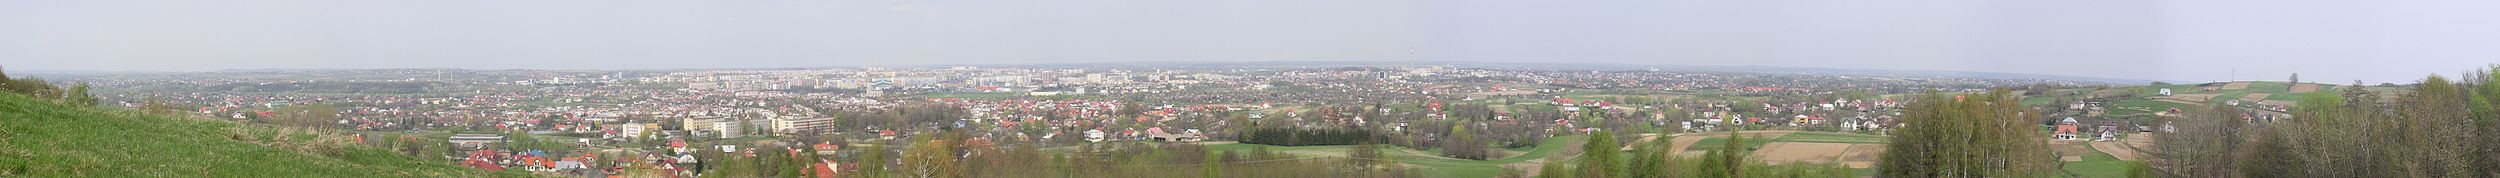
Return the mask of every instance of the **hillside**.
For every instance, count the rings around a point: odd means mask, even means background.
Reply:
[[[352,137],[238,124],[229,122],[146,115],[127,109],[68,106],[13,93],[0,93],[0,177],[461,177],[528,176],[509,172],[489,173],[451,165],[445,161],[414,158],[389,151],[360,145]]]

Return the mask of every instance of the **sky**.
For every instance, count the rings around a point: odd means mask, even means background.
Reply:
[[[1608,0],[1568,1],[1470,0],[1065,0],[1043,1],[975,0],[757,0],[715,1],[576,0],[383,0],[361,1],[285,0],[0,0],[0,65],[12,71],[194,71],[287,68],[639,69],[1135,62],[1354,61],[1442,61],[1732,65],[1999,72],[2174,81],[2283,80],[2299,72],[2304,81],[2406,83],[2434,74],[2450,76],[2500,62],[2500,17],[2500,0],[2205,0],[2183,1],[2143,0],[2043,1],[1959,0],[1866,1],[1862,0]]]

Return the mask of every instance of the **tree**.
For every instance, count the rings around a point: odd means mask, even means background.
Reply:
[[[1894,135],[1888,138],[1887,151],[1879,160],[1879,177],[2048,177],[2053,170],[2055,157],[2046,149],[2047,133],[2039,131],[2038,112],[2019,105],[2019,101],[2008,90],[1999,89],[1982,94],[1949,96],[1931,91],[1914,98],[1902,112],[1903,126],[1890,132]]]
[[[1580,177],[1621,177],[1623,162],[1618,149],[1622,147],[1615,140],[1611,131],[1598,131],[1591,134],[1588,142],[1584,144],[1578,167]]]
[[[1734,129],[1728,129],[1729,136],[1721,147],[1710,150],[1706,153],[1696,174],[1702,177],[1741,177],[1746,160],[1743,157],[1746,148],[1744,148],[1742,135],[1738,135]]]
[[[2467,99],[2460,87],[2439,76],[2434,75],[2425,79],[2415,88],[2415,92],[2401,98],[2398,109],[2401,122],[2397,126],[2398,139],[2403,145],[2398,169],[2412,174],[2405,176],[2420,177],[2470,177],[2481,171],[2472,169],[2473,150],[2479,150],[2474,141],[2478,140],[2468,106]]]
[[[883,142],[877,142],[866,149],[861,150],[859,162],[854,164],[859,164],[858,169],[859,173],[850,175],[855,178],[886,178],[893,177],[887,170],[887,164],[889,159],[886,155],[886,144]]]
[[[1548,159],[1543,161],[1544,162],[1540,168],[1537,177],[1542,178],[1564,178],[1577,177],[1572,169],[1562,163],[1564,161],[1557,159],[1552,159]]]
[[[1632,160],[1631,167],[1627,168],[1628,175],[1624,177],[1643,178],[1656,178],[1683,177],[1675,171],[1681,166],[1677,164],[1680,150],[1672,150],[1674,137],[1670,134],[1662,133],[1658,137],[1651,140],[1648,145],[1638,146],[1636,153],[1638,157]]]
[[[2470,73],[2467,81],[2473,83],[2474,88],[2469,97],[2473,108],[2473,120],[2477,129],[2477,133],[2500,133],[2500,76],[2493,76],[2500,73],[2500,65],[2491,65],[2484,70]],[[2479,177],[2491,177],[2500,176],[2500,137],[2490,136],[2482,136],[2478,142],[2477,157],[2474,170],[2484,170]]]
[[[942,139],[935,139],[928,137],[922,137],[918,143],[923,143],[913,145],[904,155],[904,172],[907,176],[919,178],[943,178],[964,177],[957,164],[956,155],[951,143]]]
[[[1488,143],[1484,141],[1481,135],[1469,127],[1472,123],[1464,121],[1460,121],[1450,127],[1450,132],[1445,136],[1446,140],[1442,140],[1442,155],[1448,157],[1464,159],[1480,160],[1489,159],[1490,148]]]
[[[72,85],[64,94],[63,98],[71,104],[81,106],[92,106],[97,104],[96,97],[89,93],[89,84],[83,82]]]
[[[1395,163],[1390,160],[1379,144],[1367,144],[1354,145],[1349,151],[1348,155],[1349,159],[1348,161],[1357,173],[1365,177],[1378,176],[1374,174],[1386,170],[1394,170]]]
[[[2182,177],[2241,177],[2239,173],[2242,162],[2236,154],[2245,142],[2244,130],[2250,127],[2244,117],[2243,112],[2234,106],[2220,105],[2211,105],[2206,109],[2201,110],[2189,117],[2163,118],[2164,122],[2176,126],[2175,132],[2167,131],[2153,135],[2155,139],[2155,151],[2147,153],[2153,156],[2152,162],[2164,168],[2164,175]]]

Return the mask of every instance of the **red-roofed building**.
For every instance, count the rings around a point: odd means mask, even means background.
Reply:
[[[501,171],[506,169],[503,167],[490,162],[474,159],[470,159],[472,160],[463,161],[461,165],[488,171]]]

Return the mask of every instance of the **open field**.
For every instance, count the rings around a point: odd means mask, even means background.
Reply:
[[[2120,142],[2092,142],[2091,147],[2099,152],[2106,154],[2120,160],[2139,160],[2140,154],[2136,154],[2136,149],[2143,148],[2149,148],[2152,141],[2148,134],[2130,134]]]
[[[1775,139],[1774,142],[1798,142],[1821,143],[1839,143],[1862,144],[1877,144],[1884,143],[1884,136],[1850,133],[1824,132],[1796,132]]]
[[[2127,168],[2128,161],[2118,159],[2109,154],[2105,154],[2096,151],[2080,155],[2081,160],[2072,162],[2064,162],[2061,168],[2072,176],[2090,178],[2114,178],[2125,177]]]
[[[2272,93],[2251,93],[2238,98],[2239,100],[2248,101],[2259,101],[2264,100],[2273,95]]]
[[[1761,150],[1754,152],[1751,156],[1771,164],[1808,163],[1826,163],[1838,161],[1847,150],[1855,144],[1837,143],[1779,142],[1764,145]]]
[[[2290,88],[2288,92],[2291,93],[2307,93],[2319,91],[2323,87],[2318,84],[2303,84],[2298,84]]]
[[[1773,139],[1750,156],[1774,165],[1796,163],[1840,163],[1847,167],[1861,169],[1870,168],[1885,148],[1882,144],[1885,142],[1883,136],[1848,133],[1826,132],[1795,132]]]
[[[1688,134],[1684,136],[1679,136],[1679,140],[1685,137],[1699,137],[1691,143],[1678,143],[1678,147],[1684,147],[1688,155],[1696,154],[1696,152],[1702,152],[1723,147],[1728,141],[1725,133],[1711,133],[1707,134]],[[1758,149],[1776,139],[1794,132],[1795,131],[1749,131],[1738,133],[1744,136],[1743,143],[1738,143],[1748,149]]]

